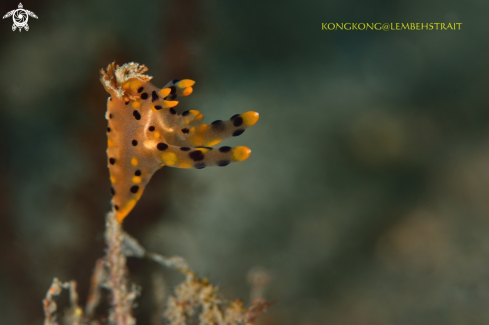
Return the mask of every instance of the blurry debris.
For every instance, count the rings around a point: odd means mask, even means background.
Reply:
[[[384,266],[390,269],[401,269],[436,270],[444,267],[449,258],[451,252],[453,248],[449,246],[449,239],[452,233],[445,220],[439,216],[433,214],[428,211],[420,209],[412,212],[380,238],[377,248],[377,254]]]
[[[264,298],[264,294],[269,285],[271,277],[270,273],[265,269],[261,267],[257,266],[250,269],[247,275],[247,280],[251,287],[250,294],[250,300],[253,301]]]
[[[165,301],[166,293],[166,288],[165,281],[163,275],[159,272],[155,272],[152,276],[152,284],[154,296],[154,303],[156,307],[154,314],[151,320],[153,325],[162,325],[164,320]]]
[[[161,21],[165,23],[162,29],[166,40],[165,45],[161,50],[166,61],[172,63],[165,66],[165,74],[169,79],[181,76],[192,76],[196,81],[195,73],[189,63],[194,62],[196,57],[195,52],[201,47],[199,41],[205,33],[205,28],[204,19],[202,13],[205,9],[202,1],[188,0],[168,1],[166,12],[170,13]]]
[[[263,299],[257,299],[252,302],[252,303],[250,307],[246,310],[244,323],[247,324],[252,324],[256,321],[259,316],[267,310],[267,308],[276,303],[274,302],[267,302]]]
[[[369,113],[358,117],[352,124],[349,134],[349,141],[352,154],[362,163],[368,165],[385,165],[400,160],[405,153],[406,145],[407,140],[404,127],[401,120],[392,117],[372,114],[370,111]]]

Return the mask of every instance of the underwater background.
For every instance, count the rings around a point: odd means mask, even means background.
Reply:
[[[219,286],[224,297],[250,300],[250,274],[262,274],[266,281],[265,298],[275,304],[258,320],[259,325],[489,324],[489,75],[488,0],[309,1],[208,1],[186,0],[148,1],[82,1],[39,0],[21,3],[40,18],[29,18],[29,31],[12,32],[12,18],[1,20],[0,31],[0,324],[42,324],[42,300],[53,278],[77,281],[82,304],[86,298],[95,261],[104,254],[104,217],[110,208],[110,186],[106,154],[106,93],[99,81],[99,70],[114,61],[119,64],[133,61],[147,65],[154,84],[161,87],[172,78],[196,80],[192,96],[181,99],[176,111],[201,110],[207,123],[251,110],[261,113],[259,123],[239,137],[228,140],[222,145],[244,145],[253,149],[249,160],[226,167],[195,170],[164,168],[155,174],[136,207],[124,222],[124,229],[152,251],[186,257],[192,269]],[[164,304],[163,299],[182,278],[146,260],[129,259],[130,279],[143,288],[135,314],[139,324],[165,324],[158,314]],[[322,23],[388,23],[462,23],[460,30],[374,31],[321,30]],[[5,0],[0,3],[0,15],[18,7],[18,1]],[[59,299],[61,307],[67,304],[65,295]]]

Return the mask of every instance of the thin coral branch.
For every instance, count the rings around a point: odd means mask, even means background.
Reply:
[[[189,321],[196,313],[200,307],[199,321],[199,325],[249,325],[254,324],[257,318],[272,304],[261,298],[269,280],[269,274],[263,269],[257,268],[250,272],[250,279],[255,296],[251,305],[247,309],[243,307],[243,302],[239,299],[232,301],[220,298],[218,294],[218,287],[212,285],[206,278],[202,279],[194,272],[190,270],[188,264],[184,258],[177,256],[169,257],[165,257],[159,254],[147,251],[137,240],[124,232],[123,246],[123,252],[129,256],[139,257],[140,258],[145,257],[157,263],[170,268],[176,269],[185,276],[185,280],[175,288],[175,295],[169,297],[166,310],[164,316],[169,320],[171,325],[187,325]]]
[[[64,289],[68,289],[70,293],[70,308],[65,316],[65,320],[69,320],[69,324],[77,325],[81,324],[82,319],[83,315],[82,309],[78,306],[78,295],[76,289],[76,281],[62,282],[58,280],[60,279],[54,278],[52,283],[46,294],[46,296],[43,300],[43,304],[44,312],[45,316],[44,325],[58,325],[56,312],[57,310],[57,305],[54,300],[54,296],[58,296],[62,291]]]
[[[133,286],[130,290],[128,287],[126,263],[126,257],[123,252],[122,246],[123,240],[123,233],[121,225],[117,220],[115,213],[111,212],[107,214],[106,225],[106,231],[105,236],[107,245],[106,260],[109,271],[106,283],[106,287],[111,291],[112,305],[109,315],[109,323],[116,325],[134,325],[136,322],[132,315],[133,303],[139,292]]]
[[[100,302],[101,294],[101,288],[105,283],[107,276],[106,263],[104,259],[101,258],[97,260],[91,281],[89,294],[87,299],[87,303],[85,307],[85,315],[89,318],[93,318],[96,309]]]
[[[166,267],[176,269],[185,276],[184,281],[175,288],[175,293],[168,298],[166,308],[163,314],[169,321],[171,325],[186,325],[198,317],[198,325],[249,325],[254,324],[258,316],[264,312],[271,304],[261,298],[255,299],[248,308],[243,308],[243,302],[239,299],[232,301],[219,297],[218,286],[214,286],[205,278],[199,278],[197,274],[189,269],[188,263],[182,257],[176,256],[168,258],[156,253],[149,252],[134,238],[124,232],[114,213],[110,212],[107,216],[105,237],[107,245],[106,257],[98,260],[92,278],[90,291],[84,315],[78,304],[78,295],[76,291],[76,282],[72,281],[64,283],[55,278],[43,301],[45,316],[44,325],[58,325],[56,317],[57,306],[54,297],[60,294],[63,289],[70,289],[70,307],[65,313],[64,324],[76,325],[99,324],[93,318],[101,296],[100,291],[103,286],[111,292],[111,308],[109,312],[109,325],[135,325],[136,321],[132,314],[135,299],[139,294],[139,289],[134,285],[129,286],[127,275],[126,258],[130,256],[149,259]],[[259,287],[253,289],[261,293],[254,296],[261,296],[268,282],[269,277],[264,270],[259,269],[251,274],[253,285]],[[157,314],[162,314],[160,309]]]
[[[159,264],[163,265],[163,266],[176,269],[185,274],[189,269],[188,263],[187,263],[185,259],[179,256],[173,256],[168,258],[156,253],[147,252],[146,257],[154,261]]]
[[[189,270],[188,263],[182,257],[178,256],[169,257],[165,257],[157,253],[147,251],[135,238],[124,232],[123,237],[123,252],[127,258],[128,257],[147,258],[153,261],[166,267],[172,268],[185,272]]]
[[[124,232],[123,235],[122,249],[125,256],[128,257],[144,258],[145,254],[146,254],[146,250],[135,238],[128,234],[129,233]]]
[[[232,301],[221,299],[218,295],[218,288],[209,283],[207,279],[201,279],[193,272],[187,270],[183,273],[187,276],[182,283],[176,287],[174,296],[169,296],[165,317],[169,320],[171,325],[187,325],[199,309],[201,310],[199,317],[199,325],[249,325],[254,324],[258,316],[264,312],[271,304],[266,302],[262,299],[255,300],[248,309],[243,307],[243,302],[239,299]]]

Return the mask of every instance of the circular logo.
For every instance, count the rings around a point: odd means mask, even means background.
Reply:
[[[17,9],[13,15],[13,19],[14,23],[18,28],[22,28],[26,25],[28,20],[28,16],[25,10],[21,9]]]

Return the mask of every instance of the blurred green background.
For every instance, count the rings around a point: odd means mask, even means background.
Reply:
[[[99,81],[99,70],[114,60],[119,64],[134,61],[147,65],[154,84],[161,87],[170,79],[190,78],[197,81],[192,95],[179,101],[178,112],[194,108],[204,113],[206,123],[251,110],[260,112],[260,121],[241,136],[223,144],[249,146],[253,151],[249,160],[226,167],[197,170],[162,168],[150,183],[137,207],[124,222],[124,228],[152,251],[185,257],[195,271],[220,287],[224,297],[249,299],[250,288],[246,275],[256,266],[266,271],[271,279],[264,298],[278,302],[260,320],[260,325],[489,324],[489,167],[488,0],[304,1],[204,1],[188,0],[148,1],[23,1],[24,8],[33,11],[40,19],[29,18],[30,31],[11,32],[12,18],[0,22],[0,324],[41,324],[43,318],[41,301],[53,278],[78,280],[80,297],[85,301],[95,260],[103,254],[104,214],[109,210],[110,195],[106,155],[106,93]],[[163,270],[148,261],[129,260],[131,279],[144,288],[135,313],[139,324],[163,324],[157,315],[161,307],[155,285]],[[461,22],[461,31],[321,31],[321,22]],[[181,277],[170,272],[163,277],[167,295]],[[18,1],[5,0],[0,3],[0,15],[17,8]]]

